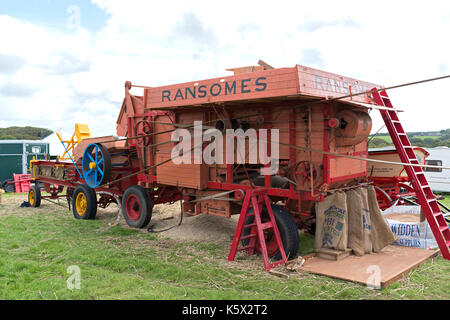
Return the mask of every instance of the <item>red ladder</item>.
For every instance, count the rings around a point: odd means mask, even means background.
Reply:
[[[439,247],[443,257],[450,261],[450,230],[442,213],[435,197],[420,166],[404,166],[405,169],[414,189],[419,202]],[[419,164],[409,140],[400,122],[396,110],[380,110],[380,112],[399,155],[402,163],[413,164]],[[375,103],[382,107],[393,108],[390,100],[385,90],[378,92],[376,88],[372,88],[372,95]]]
[[[282,243],[280,234],[274,218],[270,200],[267,194],[267,189],[263,188],[257,188],[246,191],[239,219],[233,240],[228,258],[228,261],[234,261],[237,251],[247,250],[248,255],[251,255],[255,253],[257,244],[259,244],[264,262],[265,268],[268,272],[275,266],[286,263],[287,258]],[[281,259],[270,264],[267,250],[266,241],[264,235],[264,230],[271,229],[273,229],[277,245],[281,255]],[[271,220],[262,224],[261,216],[264,206],[266,207],[270,219]],[[238,247],[240,242],[249,239],[249,244],[242,247]],[[250,224],[245,224],[247,218],[253,216],[254,216],[254,221]],[[242,233],[244,229],[250,229],[250,234],[243,236]],[[249,213],[250,203],[253,208],[253,212]]]

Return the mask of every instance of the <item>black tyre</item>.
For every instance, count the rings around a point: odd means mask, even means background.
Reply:
[[[299,242],[299,236],[297,226],[295,222],[288,211],[279,205],[273,204],[271,206],[277,226],[279,230],[284,250],[288,260],[295,258],[298,254]],[[281,255],[277,246],[276,240],[272,229],[270,229],[265,231],[267,249],[269,257],[272,257],[277,260],[281,260]],[[269,216],[266,208],[263,209],[262,216],[262,221],[265,222],[269,221]],[[245,224],[252,224],[254,220],[253,216],[247,218]],[[243,229],[243,236],[249,235],[251,230],[249,229]],[[248,239],[242,241],[244,246],[248,245],[250,240]],[[253,213],[253,207],[248,211]]]
[[[15,193],[15,187],[14,182],[10,181],[6,181],[4,185],[4,189],[6,193]]]
[[[95,190],[91,188],[87,185],[79,185],[75,190],[73,194],[72,204],[73,214],[76,219],[81,219],[88,220],[95,219],[97,211],[97,199],[96,195]]]
[[[28,195],[28,200],[29,204],[33,207],[39,207],[41,203],[41,192],[39,187],[37,186],[39,185],[32,185],[29,190]]]
[[[143,228],[147,226],[151,220],[153,205],[152,201],[146,189],[140,186],[130,186],[125,192],[122,199],[122,208],[125,219],[128,225],[135,228]]]

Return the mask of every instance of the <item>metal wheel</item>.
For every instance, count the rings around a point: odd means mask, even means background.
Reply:
[[[140,120],[140,121],[136,123],[135,127],[137,135],[140,138],[137,138],[138,143],[143,145],[146,146],[150,145],[151,141],[151,136],[147,135],[151,133],[151,125],[149,121],[145,120]]]
[[[39,207],[41,203],[41,193],[40,188],[36,185],[34,185],[30,187],[28,194],[28,201],[32,207]]]
[[[15,191],[15,186],[13,181],[6,181],[4,185],[4,189],[6,193],[14,193]]]
[[[152,214],[153,204],[147,191],[144,187],[138,186],[130,186],[125,192],[122,199],[122,203],[123,213],[126,221],[129,226],[136,228],[143,228],[148,225],[151,219]]]
[[[312,163],[312,172],[311,169],[311,162],[306,160],[298,162],[294,169],[293,174],[293,178],[296,183],[300,186],[304,186],[305,187],[309,186],[311,180],[314,179],[314,186],[316,186],[320,182],[317,178],[318,174],[316,167],[314,163]]]
[[[73,194],[72,205],[73,214],[76,219],[82,219],[84,220],[95,219],[97,211],[97,200],[95,191],[87,185],[79,185],[75,190]]]
[[[109,181],[111,174],[112,167],[111,160],[111,156],[109,152],[103,145],[94,143],[91,144],[85,149],[82,160],[82,172],[86,183],[90,188],[95,188]]]
[[[378,203],[381,210],[384,210],[392,206],[393,202],[394,202],[387,192],[385,191],[381,188],[377,186],[374,186],[376,193]]]

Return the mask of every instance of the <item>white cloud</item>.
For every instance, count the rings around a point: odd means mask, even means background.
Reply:
[[[299,63],[386,86],[441,75],[450,70],[450,43],[443,37],[450,28],[450,4],[446,1],[431,1],[426,3],[415,1],[402,2],[380,1],[375,5],[363,4],[359,1],[282,2],[264,1],[229,1],[225,2],[205,1],[172,1],[156,2],[132,0],[92,0],[111,15],[102,31],[94,33],[86,29],[68,30],[51,30],[5,15],[0,15],[0,30],[11,30],[0,34],[0,42],[9,44],[0,47],[0,126],[29,124],[44,126],[54,130],[61,127],[71,132],[75,122],[87,122],[95,135],[115,134],[115,122],[124,94],[124,82],[129,80],[136,84],[154,86],[215,77],[227,74],[223,69],[254,64],[261,58],[276,67],[289,67]],[[436,130],[449,127],[447,120],[449,104],[445,98],[450,85],[450,79],[434,83],[389,91],[395,106],[408,112],[400,115],[407,131]],[[374,115],[374,131],[382,125],[379,115]]]

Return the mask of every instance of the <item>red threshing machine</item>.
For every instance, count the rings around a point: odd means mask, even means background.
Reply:
[[[408,204],[408,198],[415,197],[415,192],[412,186],[411,186],[409,178],[403,166],[398,164],[389,164],[373,162],[369,164],[369,176],[375,187],[377,194],[378,202],[380,209],[384,210],[390,207],[394,204],[402,205],[403,204]],[[380,160],[400,163],[401,161],[395,147],[392,147],[388,147],[369,149],[369,158],[375,160]],[[420,164],[425,165],[425,160],[429,153],[424,149],[420,147],[413,147],[413,151]]]
[[[117,137],[113,136],[83,139],[74,149],[71,161],[33,161],[32,168],[34,180],[43,184],[52,199],[60,197],[64,187],[75,217],[79,219],[95,219],[98,206],[105,207],[114,202],[120,204],[126,221],[130,227],[142,228],[148,225],[151,218],[153,205],[182,200],[184,214],[207,214],[225,217],[241,214],[231,248],[229,259],[233,261],[236,251],[261,252],[267,269],[296,256],[299,243],[297,228],[311,229],[315,220],[314,203],[323,200],[327,192],[352,187],[369,182],[367,139],[371,131],[372,124],[369,111],[375,109],[381,112],[395,143],[402,162],[413,164],[405,168],[421,201],[428,204],[427,217],[435,217],[434,227],[445,239],[441,251],[448,253],[449,229],[445,230],[433,200],[435,195],[426,186],[426,181],[412,149],[386,93],[380,86],[303,66],[275,69],[262,62],[259,66],[230,69],[234,75],[212,79],[158,87],[133,86],[129,81],[125,85],[125,97],[117,121]],[[224,136],[240,130],[245,134],[253,130],[260,142],[256,145],[249,142],[249,147],[237,148],[237,154],[232,153],[240,142],[237,136],[216,148],[212,155],[223,154],[229,161],[206,162],[202,159],[198,160],[194,151],[207,152],[208,140],[196,140],[195,131],[214,130]],[[192,139],[182,138],[192,148],[177,155],[186,162],[174,161],[174,146],[181,144],[174,140],[174,130],[195,134]],[[29,197],[31,205],[38,206],[42,197],[37,183],[30,190]],[[143,96],[130,94],[131,87],[143,88]],[[263,170],[271,170],[274,162],[277,170],[263,176]],[[261,149],[266,149],[270,162],[261,155]],[[276,262],[269,264],[269,257],[275,257]],[[199,120],[204,126],[198,129]]]

